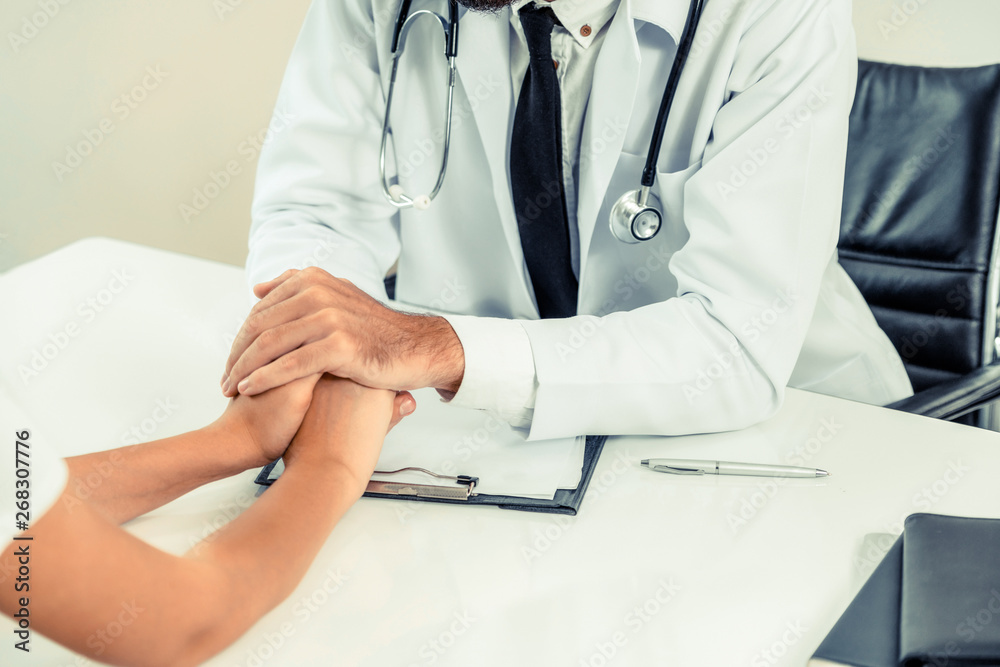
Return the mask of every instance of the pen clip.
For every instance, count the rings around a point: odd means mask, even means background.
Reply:
[[[658,472],[681,475],[704,475],[706,471],[702,468],[688,468],[676,466],[656,465],[649,468],[652,470]]]

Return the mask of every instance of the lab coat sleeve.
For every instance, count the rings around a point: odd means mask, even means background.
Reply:
[[[511,425],[520,428],[528,428],[531,424],[537,384],[530,342],[522,326],[517,320],[445,314],[445,318],[451,324],[463,347],[465,363],[464,375],[459,390],[450,401],[452,405],[474,409],[492,410]]]
[[[538,381],[530,440],[581,434],[686,434],[740,429],[767,418],[778,409],[814,312],[822,276],[836,255],[849,115],[856,83],[856,50],[848,0],[776,1],[755,3],[744,13],[723,103],[716,114],[700,169],[685,184],[683,216],[690,238],[668,263],[679,284],[676,298],[603,317],[582,316],[560,320],[522,321],[533,351]]]
[[[276,277],[287,269],[319,266],[333,275],[349,280],[377,299],[386,300],[383,278],[398,257],[400,246],[395,210],[383,199],[378,178],[378,160],[384,105],[376,48],[379,39],[371,3],[343,0],[313,0],[289,61],[275,108],[274,119],[259,158],[246,269],[250,285]]]

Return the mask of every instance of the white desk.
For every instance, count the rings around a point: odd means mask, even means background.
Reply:
[[[917,511],[1000,517],[1000,435],[792,390],[781,413],[767,423],[738,433],[670,438],[622,438],[609,440],[579,515],[575,519],[480,508],[362,499],[336,529],[297,591],[209,665],[373,665],[657,665],[717,667],[803,665],[867,576],[880,552],[864,558],[866,534],[898,531],[903,517]],[[96,239],[80,242],[0,276],[0,307],[5,323],[0,332],[0,382],[34,420],[32,426],[69,455],[118,445],[133,426],[149,440],[195,428],[217,417],[226,403],[216,386],[232,339],[250,305],[240,269],[115,241]],[[177,555],[248,503],[255,489],[250,472],[199,490],[129,525],[129,531]],[[639,459],[662,456],[784,462],[799,448],[811,464],[833,472],[827,480],[791,480],[774,487],[761,479],[671,477],[639,469]],[[8,620],[0,623],[0,664],[77,665],[73,655],[35,634],[30,663],[14,655]],[[34,349],[51,357],[38,375],[22,379],[19,366],[30,366]],[[80,328],[57,353],[46,345],[72,322]],[[117,270],[128,282],[116,294],[108,288]]]

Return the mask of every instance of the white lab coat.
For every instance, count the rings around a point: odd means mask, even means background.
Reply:
[[[539,320],[521,249],[508,178],[508,151],[513,114],[507,17],[462,11],[452,143],[446,183],[429,210],[396,212],[381,196],[377,166],[396,0],[314,0],[288,66],[276,109],[288,127],[275,127],[260,158],[247,268],[250,283],[268,279],[288,268],[316,264],[384,299],[382,278],[398,259],[397,299],[458,314],[519,319],[531,343],[538,385],[530,439],[582,434],[682,434],[740,429],[768,417],[779,407],[786,385],[882,405],[912,392],[899,358],[836,257],[849,112],[856,83],[856,52],[848,0],[708,0],[667,127],[655,186],[666,214],[665,226],[651,242],[628,246],[614,239],[608,228],[609,208],[624,191],[637,187],[659,101],[687,12],[687,0],[622,0],[598,59],[582,140],[578,216],[581,254],[579,316],[562,320]],[[388,166],[411,194],[429,191],[437,175],[445,101],[443,45],[425,25],[413,28],[400,71],[393,116],[396,161]],[[477,338],[466,353],[489,354],[489,338]],[[444,12],[444,3],[416,1],[412,11],[427,5]]]

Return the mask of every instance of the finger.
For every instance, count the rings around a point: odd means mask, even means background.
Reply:
[[[261,288],[267,292],[254,305],[248,315],[247,320],[277,303],[303,290],[309,286],[308,282],[303,280],[303,271],[289,270],[271,281],[255,285],[254,289],[255,293]]]
[[[308,376],[303,379],[307,382],[310,389],[314,390],[320,379],[323,377],[324,373],[322,372],[318,372],[314,374]]]
[[[316,386],[323,373],[315,373],[310,375],[294,380],[283,388],[279,387],[278,389],[287,389],[288,393],[282,416],[291,415],[298,415],[299,426],[312,403]]]
[[[233,341],[226,364],[226,374],[232,375],[233,366],[259,334],[267,328],[267,313],[276,305],[292,299],[297,296],[305,297],[306,290],[321,283],[333,293],[343,289],[342,282],[323,270],[311,271],[307,269],[302,271],[295,271],[280,283],[271,288],[267,295],[255,304]],[[315,311],[319,306],[313,301],[311,306],[302,306],[304,310],[299,311],[299,316],[310,310]],[[312,291],[310,298],[314,298],[318,292]],[[236,382],[231,382],[232,386],[236,387]],[[327,284],[331,279],[333,283]]]
[[[265,302],[259,302],[251,312],[241,327],[233,343],[230,354],[227,360],[223,380],[223,385],[229,378],[231,387],[235,385],[245,374],[238,379],[233,380],[233,369],[239,359],[244,356],[247,350],[263,332],[304,317],[314,310],[315,306],[309,303],[307,299],[298,298],[298,294],[267,307],[257,308]]]
[[[234,340],[229,357],[227,359],[223,377],[223,384],[230,378],[237,361],[244,355],[247,349],[263,332],[302,317],[310,312],[309,305],[302,300],[293,297],[265,309],[251,311]]]
[[[246,328],[246,324],[256,316],[268,310],[278,303],[308,293],[312,299],[318,294],[337,294],[342,296],[351,290],[358,291],[354,286],[347,281],[334,277],[320,269],[311,270],[306,269],[301,271],[296,271],[282,282],[277,284],[269,290],[268,294],[253,306],[241,331]],[[309,290],[314,287],[321,288],[317,290]]]
[[[416,402],[412,395],[407,391],[397,392],[397,394],[394,399],[392,417],[387,431],[391,431],[402,419],[415,411],[416,407]]]
[[[225,365],[225,376],[231,374],[233,364],[239,358],[260,332],[266,328],[266,319],[262,314],[280,301],[273,297],[273,290],[266,298],[262,299],[255,304],[242,324],[232,344],[230,354]]]
[[[295,349],[256,370],[236,386],[240,394],[249,396],[256,395],[306,376],[323,372],[324,368],[319,356],[310,348],[314,346],[308,346]]]
[[[290,384],[304,388],[308,388],[311,395],[315,388],[323,374],[321,371],[292,381]]]
[[[309,346],[326,337],[329,332],[328,319],[318,314],[314,314],[294,319],[264,331],[254,340],[233,366],[224,393],[229,395],[235,392],[246,393],[240,388],[249,376],[267,365],[280,360],[289,353],[302,347]],[[290,378],[284,382],[272,384],[266,388],[271,388],[305,375],[325,370],[322,366],[314,368],[302,368],[302,374]],[[309,349],[310,353],[320,363],[324,357],[314,349]],[[259,393],[266,389],[261,389],[252,393]]]
[[[299,272],[297,269],[289,269],[284,272],[275,278],[255,285],[253,289],[254,294],[260,299],[264,298],[269,293],[276,287]]]

